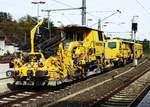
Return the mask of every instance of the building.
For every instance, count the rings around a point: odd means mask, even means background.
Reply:
[[[11,44],[6,44],[5,37],[0,36],[0,56],[5,56],[3,55],[10,53],[8,54],[13,54],[13,53],[18,51],[19,49],[19,48]]]

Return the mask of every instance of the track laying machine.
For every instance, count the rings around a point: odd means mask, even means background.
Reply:
[[[108,67],[113,66],[114,61],[119,61],[124,59],[118,59],[121,57],[115,57],[120,55],[120,52],[116,49],[119,49],[123,47],[118,48],[117,44],[122,43],[120,46],[124,43],[116,40],[111,40],[111,42],[106,41],[105,38],[104,32],[83,26],[70,25],[62,28],[61,30],[60,28],[59,36],[61,36],[61,40],[59,44],[58,48],[55,54],[47,58],[45,58],[43,54],[39,49],[39,52],[35,52],[34,47],[34,38],[37,27],[38,28],[42,25],[43,21],[42,19],[31,31],[31,51],[28,55],[28,60],[24,59],[22,53],[20,53],[20,57],[15,57],[12,61],[14,70],[10,70],[6,72],[6,76],[13,77],[15,81],[14,83],[16,84],[23,85],[48,85],[53,86],[61,84],[65,82],[69,82],[75,80],[88,77],[88,76],[96,74],[102,72],[104,68]],[[131,57],[132,50],[131,47],[126,46],[129,48],[129,53]],[[128,57],[126,58],[129,58],[129,56],[127,53]]]

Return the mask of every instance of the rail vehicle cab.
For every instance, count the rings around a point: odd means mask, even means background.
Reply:
[[[64,36],[64,40],[63,42],[64,46],[63,46],[66,53],[67,51],[68,55],[69,56],[70,56],[70,60],[71,58],[73,62],[73,65],[79,67],[74,69],[76,69],[81,68],[79,69],[84,69],[83,66],[87,66],[91,68],[90,69],[89,71],[93,68],[94,70],[94,67],[92,67],[96,65],[96,63],[97,63],[102,65],[103,61],[104,53],[104,45],[105,37],[103,32],[90,28],[83,26],[76,26],[72,25],[74,26],[68,26],[64,27],[63,32]],[[67,62],[66,60],[65,62]]]
[[[110,39],[106,41],[105,50],[105,58],[107,62],[110,62],[116,64],[114,65],[118,65],[118,63],[125,63],[133,58],[133,43],[129,42],[130,41],[126,41],[119,39]]]
[[[98,57],[102,57],[102,53],[104,53],[104,33],[102,31],[98,31],[84,26],[66,26],[64,29],[63,33],[64,35],[64,40],[63,42],[65,50],[67,47],[69,52],[69,50],[71,50],[73,51],[72,54],[75,52],[75,47],[77,50],[80,47],[85,48],[82,51],[84,50],[86,54],[87,52],[89,56],[90,56],[94,55]],[[76,51],[76,55],[79,54],[78,50]],[[96,59],[96,58],[94,59],[94,56],[92,60],[97,60]],[[72,49],[71,48],[72,46]]]

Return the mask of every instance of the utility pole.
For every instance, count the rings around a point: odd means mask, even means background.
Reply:
[[[98,30],[102,31],[101,30],[101,19],[98,19]]]
[[[37,5],[37,24],[39,20],[39,4],[45,4],[47,2],[41,1],[35,1],[30,3]],[[37,32],[39,35],[39,29],[38,27]]]
[[[51,39],[51,27],[50,18],[50,14],[51,10],[40,10],[43,12],[47,12],[48,18],[48,28],[50,37]]]
[[[82,25],[86,25],[86,0],[82,0]]]
[[[44,12],[48,12],[48,17],[50,22],[50,12],[57,11],[62,11],[75,10],[81,10],[82,9],[83,11],[83,8],[81,7],[77,8],[70,8],[58,9],[53,9],[43,10],[40,11]],[[84,23],[86,24],[86,17]],[[48,28],[50,28],[50,24],[49,23]]]
[[[27,42],[27,35],[25,31],[25,36],[24,43],[26,46]]]
[[[42,10],[40,11],[47,12],[48,12],[48,16],[50,20],[50,12],[55,11],[60,11],[73,10],[77,10],[81,9],[82,11],[82,25],[86,25],[86,0],[82,0],[82,7],[78,8],[72,8],[58,9],[52,9],[46,10]],[[48,25],[48,28],[50,28],[50,25]]]

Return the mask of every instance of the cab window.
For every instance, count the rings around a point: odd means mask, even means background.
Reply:
[[[77,35],[77,41],[83,41],[83,32],[78,32],[76,33]]]
[[[65,36],[66,40],[71,41],[73,41],[73,32],[66,32]]]
[[[103,41],[103,35],[101,31],[98,31],[98,33],[99,41]]]
[[[112,49],[115,48],[116,48],[116,42],[108,42],[108,47]]]

